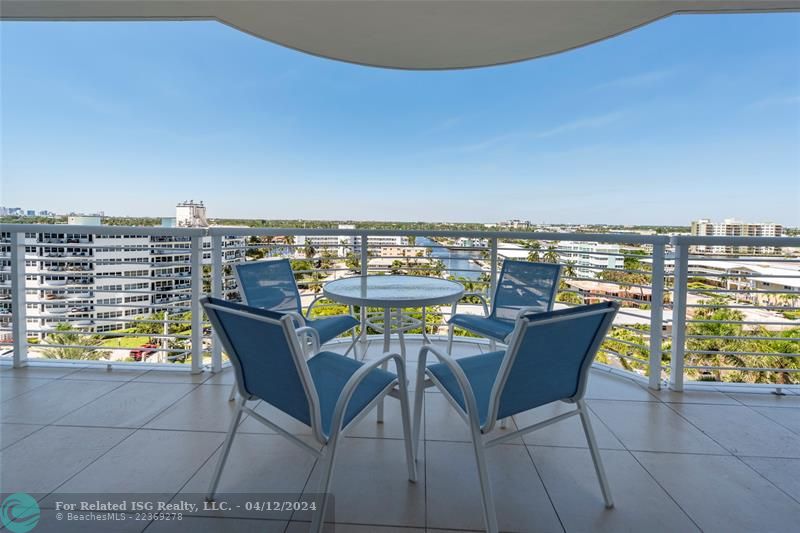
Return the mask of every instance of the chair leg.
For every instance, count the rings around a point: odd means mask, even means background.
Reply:
[[[590,419],[590,415],[584,400],[578,400],[577,405],[583,427],[591,454],[595,469],[601,488],[605,502],[606,508],[612,508],[614,505],[610,489],[593,430]]]
[[[507,422],[508,418],[502,418],[500,422],[500,428],[503,429],[507,429]]]
[[[235,415],[231,423],[219,458],[206,496],[206,501],[213,501],[222,471],[228,457],[236,431],[242,415],[242,410],[245,404],[246,400],[242,397],[237,406]]]
[[[490,351],[492,351],[492,352],[497,350],[497,344],[495,339],[490,339],[489,342]]]
[[[488,533],[497,533],[499,530],[497,522],[495,507],[489,478],[485,455],[485,451],[482,440],[482,436],[479,428],[471,427],[472,433],[472,439],[478,471],[480,486],[481,489],[485,528]]]
[[[358,342],[359,338],[356,334],[355,329],[356,328],[353,328],[352,333],[353,340],[352,342],[344,354],[345,358],[348,355],[351,350],[353,350],[353,358],[357,360],[357,354],[355,348]]]
[[[322,499],[318,512],[314,514],[309,532],[319,533],[323,528],[328,500],[328,495],[334,467],[336,444],[338,439],[334,438],[326,447],[321,466],[321,478],[318,491]]]
[[[410,416],[408,389],[405,372],[401,372],[399,381],[401,413],[405,445],[405,449],[408,472],[409,481],[413,482],[417,482],[417,472],[414,445],[412,439],[412,430]]]
[[[232,386],[229,396],[228,401],[233,401],[236,397],[237,391],[237,387],[235,383]]]
[[[448,337],[447,352],[448,354],[452,354],[452,348],[454,332],[454,324],[449,324],[448,329]]]
[[[417,376],[417,381],[416,385],[414,406],[413,423],[413,434],[414,454],[415,458],[419,457],[418,453],[419,443],[421,436],[421,427],[423,403],[425,391],[424,390],[424,369],[419,370]]]

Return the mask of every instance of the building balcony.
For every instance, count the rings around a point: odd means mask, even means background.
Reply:
[[[578,419],[572,418],[489,450],[488,463],[501,531],[623,531],[793,531],[800,518],[797,478],[800,473],[800,394],[780,396],[745,388],[737,392],[721,391],[711,385],[679,393],[650,390],[629,379],[596,369],[590,376],[587,399],[616,506],[605,510]],[[100,369],[81,366],[2,368],[2,485],[37,496],[43,508],[39,528],[54,530],[53,496],[72,493],[163,493],[167,501],[187,500],[199,503],[209,481],[235,405],[226,399],[234,378],[232,369],[196,374],[141,368]],[[443,396],[429,388],[426,397],[416,485],[407,482],[398,402],[387,399],[385,424],[377,425],[374,411],[348,431],[338,456],[333,481],[335,531],[479,531],[483,529],[478,481],[468,431]],[[310,456],[260,424],[244,418],[219,485],[219,493],[285,494],[295,500],[316,490],[318,465]],[[208,531],[307,531],[307,519],[299,514],[244,520],[205,510],[184,519],[183,530]],[[555,415],[563,408],[555,404],[512,417],[509,429]],[[294,435],[308,435],[308,429],[262,404],[256,409],[277,420]],[[457,341],[455,357],[486,351],[484,343]],[[369,361],[382,353],[382,343],[374,339],[358,356]],[[414,371],[420,342],[411,340],[408,347],[408,368]],[[146,522],[129,529],[141,532]],[[346,343],[332,349],[343,352]]]

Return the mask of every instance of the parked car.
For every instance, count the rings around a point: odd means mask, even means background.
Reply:
[[[140,346],[140,347],[130,351],[130,357],[135,361],[142,361],[157,352],[158,345],[153,343],[148,343]]]

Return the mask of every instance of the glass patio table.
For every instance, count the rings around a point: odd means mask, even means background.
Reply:
[[[383,333],[383,352],[389,351],[392,332],[397,333],[400,344],[400,353],[405,361],[406,354],[403,332],[422,326],[423,337],[426,342],[430,341],[424,328],[426,307],[433,305],[451,304],[459,300],[464,294],[464,287],[459,283],[438,278],[396,275],[368,275],[340,279],[326,283],[323,288],[323,295],[333,301],[348,305],[359,306],[361,310],[361,341],[365,339],[368,326]],[[422,321],[403,313],[403,308],[417,308],[422,307]],[[370,314],[366,311],[370,307],[383,308],[382,312]],[[378,420],[383,421],[382,401],[378,408]]]

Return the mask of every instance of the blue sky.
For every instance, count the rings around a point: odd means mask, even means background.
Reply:
[[[675,16],[607,41],[551,57],[499,67],[444,72],[412,72],[370,68],[317,58],[271,44],[213,22],[65,23],[4,22],[0,24],[2,51],[1,205],[50,210],[172,217],[175,202],[186,199],[205,200],[211,217],[482,221],[524,218],[539,222],[683,224],[700,217],[800,223],[800,14]]]

